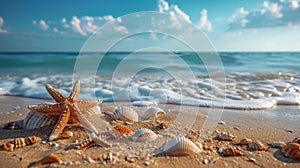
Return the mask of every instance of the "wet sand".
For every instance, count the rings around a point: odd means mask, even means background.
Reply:
[[[76,140],[80,142],[89,135],[80,127],[67,127],[66,130],[70,130],[74,132],[74,136],[69,139],[64,139],[51,142],[46,141],[52,130],[53,126],[48,126],[40,129],[32,130],[6,130],[2,128],[6,123],[23,119],[29,111],[26,106],[30,104],[37,104],[45,102],[45,100],[6,96],[1,96],[0,99],[0,144],[8,142],[14,138],[26,137],[34,135],[39,137],[47,143],[38,143],[15,150],[11,152],[4,151],[0,151],[1,167],[27,167],[33,162],[49,154],[53,153],[59,156],[63,160],[61,164],[52,163],[53,167],[144,167],[149,164],[147,167],[207,167],[205,166],[217,167],[300,167],[300,161],[284,157],[278,148],[270,148],[266,151],[249,151],[245,147],[241,147],[244,157],[223,157],[217,151],[217,146],[233,146],[244,138],[248,138],[261,141],[266,147],[269,142],[280,141],[288,142],[300,135],[300,110],[298,106],[280,106],[273,109],[253,111],[224,110],[220,120],[225,122],[225,124],[209,124],[210,129],[203,129],[203,123],[213,116],[214,109],[218,111],[221,109],[198,108],[189,106],[169,105],[158,105],[167,112],[167,116],[159,121],[167,123],[172,127],[166,130],[162,130],[158,139],[152,142],[145,143],[132,142],[131,138],[120,142],[116,142],[117,145],[110,148],[105,148],[97,146],[89,148],[85,150],[76,150],[72,148]],[[199,154],[191,156],[181,157],[172,157],[163,155],[153,156],[152,154],[158,150],[166,141],[174,136],[184,135],[194,141],[198,140],[199,132],[202,138],[201,140],[204,150]],[[140,128],[148,128],[155,127],[159,122],[143,122],[131,124],[126,126],[134,131]],[[237,137],[232,142],[224,141],[220,141],[214,138],[222,131],[229,132]],[[184,128],[179,124],[175,124],[174,120],[184,121],[184,119],[191,119],[193,116],[194,120],[191,129]],[[103,115],[99,116],[109,121],[101,129],[105,130],[106,128],[125,123],[121,121],[113,121]],[[112,103],[103,103],[101,107],[112,105]],[[113,158],[108,160],[107,158],[110,153]],[[46,164],[41,167],[45,167],[50,166]],[[189,126],[189,121],[184,125]],[[137,109],[144,110],[141,107]],[[207,159],[208,163],[204,163]],[[178,117],[185,116],[185,118]]]

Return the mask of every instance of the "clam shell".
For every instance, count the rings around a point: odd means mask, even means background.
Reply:
[[[233,147],[228,147],[226,148],[219,148],[218,152],[222,155],[225,156],[241,156],[245,155],[238,149]]]
[[[220,140],[227,141],[231,141],[235,138],[237,137],[235,135],[234,137],[231,133],[223,132],[219,135],[218,136],[217,138]]]
[[[271,147],[274,148],[282,148],[286,146],[286,143],[281,141],[276,141],[268,145]]]
[[[124,106],[119,108],[112,114],[112,116],[115,120],[119,120],[133,122],[138,122],[138,113],[133,109],[129,107]]]
[[[151,130],[149,129],[143,128],[138,130],[133,134],[133,138],[132,136],[133,141],[138,142],[150,142],[155,140],[158,136],[158,135]]]
[[[174,156],[185,156],[197,154],[201,152],[201,149],[195,144],[190,140],[182,136],[178,137],[176,137],[170,140],[163,145],[163,152],[167,154],[167,155]]]
[[[246,138],[245,139],[241,139],[239,143],[241,145],[246,145],[247,146],[253,142],[252,139]]]
[[[53,115],[46,115],[35,112],[29,112],[26,116],[24,120],[23,121],[23,128],[26,129],[30,130],[39,128],[44,127],[50,125],[55,125],[57,122],[59,118],[59,116]]]
[[[281,151],[286,157],[295,158],[300,160],[300,144],[296,143],[290,143],[285,146],[287,147],[282,148]]]
[[[296,143],[300,144],[300,136],[297,137],[291,142]]]
[[[162,109],[158,107],[152,107],[148,109],[144,112],[142,119],[143,118],[145,120],[151,120],[155,119],[159,116],[167,115],[166,114],[166,112]]]
[[[263,143],[259,141],[255,141],[250,144],[248,145],[250,146],[248,146],[250,150],[257,150],[262,151],[266,150],[266,148],[263,144]]]

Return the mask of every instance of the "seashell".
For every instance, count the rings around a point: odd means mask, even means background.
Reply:
[[[92,133],[91,137],[84,139],[82,143],[76,145],[75,148],[75,149],[80,150],[86,149],[92,146],[98,146],[107,147],[111,147],[112,145],[112,144],[108,142],[105,136],[101,135],[97,136],[96,134]]]
[[[119,120],[133,122],[138,122],[138,114],[134,109],[124,106],[119,108],[112,114],[112,118],[116,119],[114,120]]]
[[[167,129],[170,127],[169,124],[165,123],[160,123],[160,124],[153,127],[150,129],[156,133],[158,133],[162,130]]]
[[[142,119],[143,117],[143,120],[150,120],[154,119],[154,121],[157,117],[166,115],[166,112],[162,109],[158,107],[152,107],[148,109],[144,112]]]
[[[239,143],[241,145],[246,145],[247,146],[253,142],[252,139],[246,138],[245,139],[241,139]]]
[[[29,167],[31,167],[40,166],[44,164],[59,163],[61,162],[61,160],[58,156],[54,154],[51,154],[37,161],[32,163]]]
[[[220,140],[227,141],[231,141],[235,138],[237,137],[235,136],[234,136],[230,133],[222,132],[220,135],[219,134],[217,138]]]
[[[243,156],[244,154],[238,149],[233,147],[229,147],[225,148],[224,149],[220,147],[218,150],[219,153],[224,156]]]
[[[66,131],[61,134],[61,138],[65,139],[69,139],[69,138],[73,137],[74,133],[71,131]]]
[[[299,159],[300,161],[300,144],[296,143],[289,143],[285,146],[287,147],[282,148],[281,151],[286,157]]]
[[[35,143],[39,140],[39,138],[35,136],[29,136],[31,137],[23,138],[17,138],[7,143],[0,146],[0,150],[11,151],[15,150],[16,149],[21,148],[25,146],[31,145]]]
[[[44,127],[50,125],[55,125],[57,122],[59,118],[59,116],[53,115],[45,115],[40,113],[34,112],[29,112],[23,121],[23,128],[26,129],[30,130]]]
[[[266,150],[266,148],[263,144],[263,143],[259,141],[255,141],[250,144],[248,145],[250,146],[248,146],[250,150],[257,150],[262,151]]]
[[[134,140],[132,141],[139,142],[150,142],[155,140],[158,136],[158,135],[151,130],[146,128],[144,128],[137,130],[133,135],[132,139]]]
[[[178,137],[176,137],[170,140],[163,145],[163,152],[167,154],[167,155],[174,156],[185,156],[197,154],[201,152],[201,149],[190,140],[182,136]]]
[[[296,143],[300,144],[300,136],[297,137],[291,142]]]
[[[84,113],[88,115],[101,114],[101,108],[98,106],[94,106],[96,107],[93,107],[84,111]]]
[[[114,130],[118,133],[116,134],[121,134],[122,137],[126,137],[131,136],[133,135],[133,131],[126,127],[122,125],[118,125],[114,127]]]
[[[286,143],[281,141],[276,141],[268,145],[271,147],[274,148],[282,148],[286,146]]]
[[[21,129],[22,123],[22,121],[19,122],[19,121],[15,122],[11,122],[6,124],[3,128],[3,129],[14,130]]]

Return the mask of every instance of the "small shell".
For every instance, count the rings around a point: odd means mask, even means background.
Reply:
[[[29,136],[31,137],[23,138],[17,138],[7,143],[0,146],[0,150],[11,151],[16,150],[14,149],[22,148],[22,147],[34,144],[39,140],[39,138],[35,136]]]
[[[296,143],[300,144],[300,136],[297,137],[291,142]]]
[[[133,141],[138,142],[149,142],[153,141],[158,137],[156,133],[155,133],[151,130],[149,129],[144,128],[137,130],[133,135]]]
[[[281,141],[276,141],[268,145],[271,147],[274,148],[282,148],[286,146],[286,143]]]
[[[6,124],[3,128],[3,129],[14,130],[21,129],[22,124],[22,120],[21,122],[11,122]]]
[[[167,155],[174,156],[185,156],[197,154],[201,152],[201,149],[195,144],[190,140],[182,136],[178,137],[176,137],[170,140],[163,145],[163,152],[167,154]]]
[[[117,138],[120,137],[126,137],[131,136],[133,135],[133,131],[126,127],[122,125],[119,125],[115,126],[113,131],[115,131],[117,135],[113,135]]]
[[[229,147],[225,148],[219,148],[218,152],[222,155],[225,156],[242,156],[244,155],[241,151],[236,148],[232,147]]]
[[[259,141],[255,141],[250,144],[248,145],[250,146],[248,146],[250,150],[257,150],[262,151],[266,150],[266,148],[263,144],[263,143]]]
[[[133,122],[138,122],[138,114],[134,109],[124,106],[119,108],[112,114],[112,116],[115,120],[119,120]]]
[[[40,160],[37,161],[33,163],[28,167],[31,167],[40,166],[44,164],[56,163],[60,163],[61,161],[61,160],[58,156],[54,154],[51,154],[45,157]]]
[[[237,137],[235,136],[234,136],[230,133],[222,132],[220,135],[219,134],[217,138],[220,140],[227,141],[231,141],[235,138]]]
[[[299,159],[300,161],[300,144],[296,143],[289,143],[285,146],[287,147],[282,148],[281,150],[283,154],[287,157]]]
[[[240,140],[239,144],[242,145],[246,145],[247,146],[253,142],[252,139],[246,138],[241,140]]]
[[[23,128],[26,129],[30,130],[44,127],[50,125],[55,125],[57,122],[59,118],[59,116],[53,115],[46,115],[35,112],[29,112],[23,121]]]
[[[152,107],[148,109],[144,112],[142,119],[143,118],[145,120],[152,120],[157,118],[157,117],[166,115],[166,112],[162,109],[158,107]]]
[[[61,138],[65,139],[69,139],[69,138],[73,137],[74,133],[71,131],[66,131],[61,134]]]

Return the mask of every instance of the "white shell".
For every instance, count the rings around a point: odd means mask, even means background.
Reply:
[[[23,128],[28,130],[35,129],[43,127],[50,125],[55,125],[57,122],[59,118],[59,116],[53,115],[46,115],[35,112],[29,112],[23,121]]]
[[[115,113],[112,114],[112,117],[116,120],[129,121],[134,122],[138,122],[138,114],[134,109],[124,106],[119,108],[118,108]]]
[[[148,142],[153,141],[159,136],[151,130],[149,129],[143,128],[138,130],[133,134],[132,140],[133,138],[133,141],[140,142]]]
[[[144,112],[143,117],[144,120],[150,120],[154,119],[158,116],[161,115],[165,115],[166,113],[164,110],[158,107],[152,107],[148,109]]]
[[[223,132],[219,135],[218,136],[219,141],[220,140],[227,141],[231,141],[235,138],[237,137],[235,136],[234,136],[230,133]]]
[[[101,114],[101,108],[98,106],[94,106],[96,107],[93,107],[82,112],[85,114],[90,115]]]
[[[174,156],[186,156],[200,153],[201,151],[201,149],[195,144],[190,140],[182,136],[178,137],[176,137],[170,140],[163,145],[163,153],[164,151],[167,155]]]

